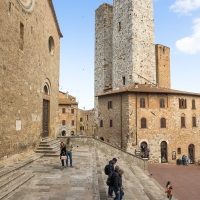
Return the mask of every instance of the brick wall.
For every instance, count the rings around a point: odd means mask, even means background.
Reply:
[[[0,95],[0,100],[1,104],[0,111],[0,158],[31,149],[37,144],[43,130],[42,124],[43,122],[43,99],[50,100],[49,129],[49,137],[56,137],[56,129],[58,121],[58,93],[59,71],[60,43],[60,37],[50,5],[47,0],[42,1],[36,0],[34,9],[30,14],[24,11],[18,1],[14,0],[0,0],[0,22],[1,26],[0,35]],[[50,36],[52,36],[54,41],[54,50],[50,54],[48,41]],[[45,95],[44,86],[48,84],[48,95]],[[23,24],[23,33],[20,33],[20,23]],[[21,42],[23,42],[23,48],[20,49]]]
[[[200,96],[170,94],[138,93],[140,94],[132,93],[127,94],[122,94],[122,113],[121,110],[121,97],[119,94],[115,94],[99,97],[99,113],[98,136],[101,138],[117,147],[121,147],[121,137],[122,139],[123,148],[134,155],[135,150],[140,150],[140,146],[142,142],[146,142],[150,151],[150,161],[155,162],[161,162],[161,141],[167,141],[167,155],[169,163],[174,163],[177,161],[172,159],[172,152],[176,151],[177,158],[181,158],[182,154],[188,155],[188,148],[190,144],[194,144],[195,148],[195,161],[200,160],[200,151],[199,147],[200,139],[200,117],[199,113],[200,109]],[[187,99],[187,109],[179,108],[179,107],[179,99]],[[141,128],[141,118],[146,118],[147,123],[147,128]],[[183,113],[185,116],[186,126],[181,128],[181,117]],[[160,122],[161,118],[166,118],[166,128],[161,128]],[[140,98],[145,98],[145,108],[140,108]],[[165,108],[160,108],[160,101],[161,97],[165,102]],[[108,101],[113,101],[113,106],[111,110],[107,108]],[[192,122],[192,117],[196,115],[196,127],[193,127]],[[192,110],[192,100],[195,99],[196,108]],[[110,119],[113,119],[113,127],[109,127],[109,123]],[[99,127],[100,119],[104,121],[103,127]],[[177,151],[178,148],[182,148],[180,156]]]
[[[170,73],[170,48],[167,47],[162,45],[157,44],[156,46],[155,44],[156,60],[156,68],[157,82],[159,87],[170,88],[171,88]]]

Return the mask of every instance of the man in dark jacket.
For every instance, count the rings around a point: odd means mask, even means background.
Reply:
[[[116,157],[115,159],[114,157],[113,159],[109,161],[109,173],[108,177],[112,176],[112,175],[114,171],[114,166],[117,161]],[[109,186],[108,189],[108,194],[111,198],[113,195],[113,190],[112,186]]]
[[[120,200],[120,192],[121,186],[119,185],[122,185],[121,179],[119,175],[119,170],[120,170],[119,166],[116,166],[114,171],[112,175],[112,185],[115,195],[115,196],[114,200]]]

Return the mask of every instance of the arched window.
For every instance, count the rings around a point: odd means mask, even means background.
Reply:
[[[62,113],[65,113],[66,112],[65,108],[62,108]]]
[[[54,46],[55,48],[54,40],[52,36],[50,36],[48,41],[49,49],[50,54],[53,55],[54,53]]]
[[[65,125],[65,120],[62,120],[62,125]]]
[[[192,109],[195,109],[196,108],[195,101],[193,98],[192,103]]]
[[[193,114],[192,119],[192,127],[196,127],[196,116],[197,115]]]
[[[162,128],[166,128],[166,119],[165,118],[161,118],[160,121],[160,127]]]
[[[179,108],[186,109],[187,107],[187,100],[185,99],[179,99]]]
[[[184,128],[185,126],[185,114],[182,114],[181,117],[181,127]]]
[[[146,118],[141,118],[141,128],[146,128],[147,127],[146,124]]]
[[[160,98],[160,108],[165,108],[165,102],[164,98]]]
[[[48,93],[48,88],[46,84],[44,87],[44,94],[47,95],[48,95],[49,91]]]
[[[100,127],[103,127],[103,120],[100,120]]]
[[[166,141],[162,141],[160,146],[161,148],[161,163],[165,163],[168,162],[167,149],[167,142]]]
[[[145,108],[145,98],[140,98],[140,106],[141,108]]]
[[[62,132],[62,136],[66,136],[66,131],[64,129]]]

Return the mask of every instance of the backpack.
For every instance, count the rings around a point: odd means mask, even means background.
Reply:
[[[106,183],[108,186],[113,186],[113,173],[111,173],[108,177]]]
[[[108,186],[112,186],[112,177],[110,175],[107,179],[106,183]]]
[[[110,167],[109,164],[105,166],[104,171],[106,175],[109,175],[110,171]]]

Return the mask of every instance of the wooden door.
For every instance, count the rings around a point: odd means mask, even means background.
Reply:
[[[49,133],[49,101],[47,100],[43,100],[43,129],[42,136],[43,138],[48,137]]]

